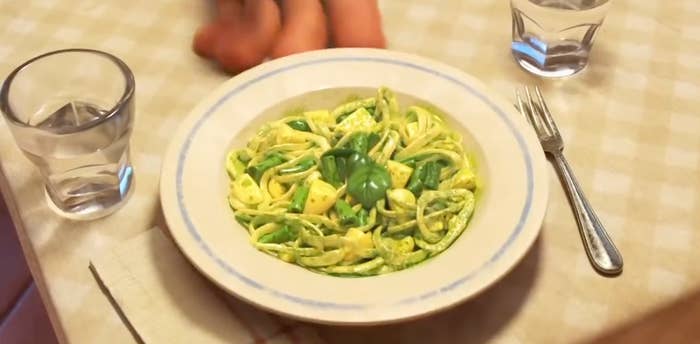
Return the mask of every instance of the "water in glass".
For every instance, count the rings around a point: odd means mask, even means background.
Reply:
[[[591,49],[597,32],[602,24],[610,5],[610,0],[511,0],[511,7],[513,19],[513,37],[511,49],[517,63],[531,73],[545,77],[564,77],[578,73],[587,66]]]
[[[132,125],[133,107],[122,108],[120,113],[104,120],[109,111],[89,102],[73,100],[75,101],[54,102],[54,106],[43,106],[41,110],[29,118],[32,128],[26,129],[25,135],[16,135],[18,145],[25,154],[39,169],[46,180],[46,194],[50,204],[61,214],[74,218],[91,218],[98,217],[123,200],[131,188],[133,170],[129,162],[128,144]],[[88,128],[77,131],[79,127]],[[92,121],[94,126],[90,127]]]
[[[0,109],[19,148],[38,168],[43,180],[49,207],[64,217],[83,220],[94,219],[110,214],[122,206],[133,188],[133,171],[129,159],[129,143],[134,117],[134,96],[135,84],[133,74],[123,61],[108,53],[87,49],[66,49],[47,53],[29,60],[15,69],[7,78],[0,89]]]

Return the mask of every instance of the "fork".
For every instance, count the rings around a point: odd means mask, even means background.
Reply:
[[[611,275],[616,275],[622,272],[623,264],[622,257],[605,230],[603,225],[586,198],[563,154],[564,143],[559,130],[541,94],[540,89],[536,85],[535,90],[536,100],[532,97],[529,87],[525,87],[525,101],[521,96],[520,92],[516,90],[517,107],[535,130],[545,153],[551,157],[566,191],[570,204],[575,215],[586,253],[593,267],[602,274]]]

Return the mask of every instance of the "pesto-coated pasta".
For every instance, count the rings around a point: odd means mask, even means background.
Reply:
[[[237,221],[247,229],[252,244],[261,251],[319,273],[342,276],[368,276],[397,271],[419,263],[448,249],[467,227],[475,206],[476,174],[462,146],[462,138],[447,125],[439,115],[423,107],[411,106],[402,112],[393,93],[388,88],[380,88],[374,97],[344,103],[334,109],[301,112],[264,125],[245,147],[231,151],[226,158],[226,169],[231,180],[228,199]]]

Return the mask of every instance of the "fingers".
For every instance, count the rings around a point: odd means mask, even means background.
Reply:
[[[219,27],[218,23],[209,23],[199,28],[195,34],[193,42],[193,49],[195,53],[202,57],[208,58],[212,58],[214,55],[214,50],[217,44],[219,36]]]
[[[241,16],[242,6],[241,0],[216,0],[215,16],[213,20],[199,28],[195,34],[193,42],[193,50],[200,56],[208,58],[214,58],[215,52],[218,46],[221,33],[225,25],[231,25]]]
[[[326,7],[330,23],[330,29],[332,41],[336,47],[364,47],[385,48],[386,44],[381,21],[381,14],[379,10],[377,0],[326,0]]]
[[[321,49],[327,47],[328,36],[327,31],[326,18],[321,2],[317,0],[284,0],[282,3],[282,29],[273,45],[269,55],[273,58],[284,56],[306,51]]]
[[[377,0],[325,0],[325,12],[320,0],[281,0],[281,12],[275,0],[216,0],[217,8],[217,19],[203,26],[196,32],[193,42],[193,49],[199,56],[214,59],[228,72],[237,73],[261,63],[267,55],[274,58],[311,50],[322,49],[328,46],[329,36],[336,47],[369,47],[382,48],[386,46]],[[279,13],[283,14],[282,20]]]
[[[244,0],[240,14],[230,24],[226,24],[221,31],[221,35],[215,52],[215,56],[220,65],[226,70],[233,73],[237,73],[261,63],[266,56],[272,45],[276,36],[281,29],[280,12],[278,7],[274,0]]]
[[[243,0],[217,0],[217,21],[230,22],[240,17],[243,9]]]
[[[222,68],[231,73],[237,73],[261,63],[270,49],[275,38],[281,27],[280,12],[278,7],[274,0],[217,0],[217,16],[214,21],[203,26],[196,32],[193,42],[193,49],[198,55],[216,60]]]

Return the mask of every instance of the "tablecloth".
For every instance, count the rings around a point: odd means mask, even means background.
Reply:
[[[148,344],[166,343],[171,344],[205,343],[210,344],[244,343],[267,344],[310,344],[321,343],[314,328],[307,324],[267,313],[232,297],[213,285],[192,266],[188,264],[186,257],[179,251],[176,245],[161,228],[154,227],[90,259],[90,269],[117,311],[138,341]]]
[[[350,343],[366,337],[371,342],[455,342],[557,343],[583,340],[632,319],[700,286],[700,199],[700,14],[700,2],[693,0],[663,1],[615,0],[595,44],[587,71],[566,80],[540,80],[518,69],[510,55],[510,14],[508,1],[444,0],[380,0],[390,49],[420,54],[457,66],[513,100],[514,87],[523,84],[541,85],[567,142],[565,151],[591,202],[625,258],[625,272],[618,278],[604,278],[594,273],[585,256],[573,216],[553,169],[548,213],[539,239],[524,260],[503,280],[477,298],[436,316],[404,324],[356,329],[317,326],[327,342]],[[229,77],[190,51],[192,33],[207,15],[207,2],[198,0],[104,1],[57,0],[9,1],[0,2],[0,75],[7,75],[18,63],[48,50],[70,47],[98,48],[118,55],[132,68],[136,77],[136,124],[131,143],[136,174],[136,192],[121,211],[99,221],[75,223],[56,217],[46,206],[37,171],[17,150],[4,122],[0,123],[0,157],[2,190],[10,206],[33,273],[61,338],[72,343],[127,342],[132,338],[92,280],[88,267],[89,257],[162,222],[157,185],[163,151],[179,122],[200,99]]]

